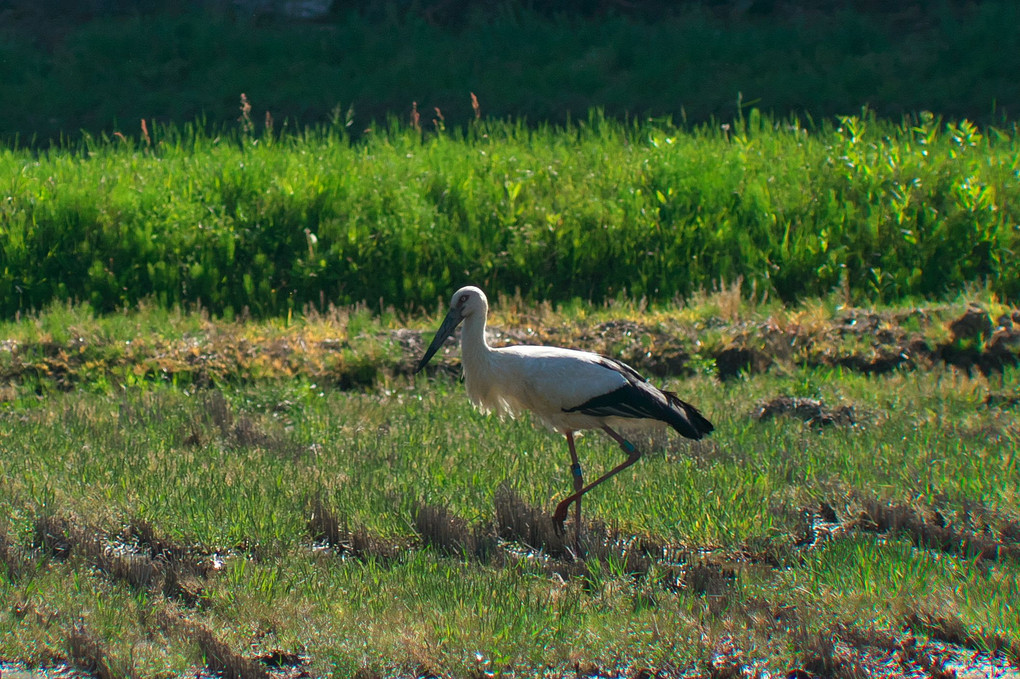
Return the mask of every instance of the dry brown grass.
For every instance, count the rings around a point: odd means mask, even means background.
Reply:
[[[643,373],[659,376],[690,375],[699,364],[714,363],[720,379],[768,371],[775,366],[839,367],[872,375],[944,364],[988,375],[1020,361],[1020,310],[969,306],[961,313],[953,307],[879,311],[851,308],[829,310],[818,302],[799,308],[761,307],[743,299],[733,285],[698,301],[696,315],[688,308],[642,313],[631,308],[613,307],[590,315],[577,312],[568,322],[548,305],[526,305],[520,297],[501,297],[489,324],[496,343],[550,344],[581,348],[621,358]],[[12,338],[3,345],[9,357],[0,368],[0,385],[43,379],[65,390],[100,376],[118,383],[127,371],[140,378],[212,387],[225,381],[304,376],[317,383],[350,388],[366,386],[394,375],[410,375],[424,344],[421,330],[382,327],[363,310],[331,308],[323,313],[310,309],[308,318],[288,326],[227,323],[205,319],[200,328],[175,339],[138,337],[125,344],[92,327],[74,327],[75,338],[60,342],[44,334]],[[457,372],[457,351],[441,350],[429,372]]]
[[[65,642],[70,661],[73,665],[91,674],[99,679],[120,679],[128,675],[121,669],[122,664],[111,656],[108,650],[102,642],[91,634],[82,626],[77,625],[68,632]]]
[[[316,498],[311,504],[307,526],[313,540],[323,542],[337,553],[361,559],[372,559],[386,562],[395,560],[411,546],[406,539],[389,539],[376,535],[360,524],[352,526],[346,516],[339,516],[320,498]]]

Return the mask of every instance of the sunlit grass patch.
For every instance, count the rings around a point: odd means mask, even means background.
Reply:
[[[870,621],[877,627],[894,628],[905,620],[938,619],[960,620],[963,628],[977,638],[997,636],[1015,645],[1019,639],[1014,608],[1020,577],[1016,561],[1007,561],[992,567],[974,567],[973,562],[951,558],[945,554],[920,548],[904,540],[863,536],[833,543],[806,556],[802,569],[794,569],[767,584],[771,588],[780,583],[809,611],[826,610],[823,616],[848,623],[856,616]],[[995,652],[1000,649],[986,646],[980,650]],[[831,607],[837,601],[842,609]],[[917,629],[920,634],[932,630]]]

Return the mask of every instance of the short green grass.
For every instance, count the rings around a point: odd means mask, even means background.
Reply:
[[[445,377],[392,377],[357,391],[341,391],[297,377],[184,387],[156,381],[39,391],[30,383],[8,386],[0,410],[0,529],[33,566],[17,576],[0,569],[0,659],[37,663],[67,657],[66,634],[77,624],[101,641],[116,670],[134,676],[165,676],[203,664],[202,650],[186,634],[158,622],[170,614],[204,625],[237,652],[251,656],[277,649],[304,654],[312,675],[442,675],[613,672],[705,670],[721,657],[782,671],[839,661],[838,649],[826,656],[825,639],[897,633],[917,619],[954,620],[978,647],[1016,653],[1020,639],[1015,607],[1020,571],[1014,555],[993,561],[912,541],[910,532],[849,530],[800,548],[805,513],[827,503],[847,527],[873,502],[941,513],[952,527],[994,537],[1016,550],[1020,476],[1016,463],[1020,416],[1015,406],[986,406],[988,393],[1017,394],[1020,380],[1015,368],[988,379],[939,366],[872,378],[838,371],[789,368],[720,383],[709,374],[665,381],[714,420],[718,431],[698,444],[663,435],[635,438],[648,451],[643,460],[585,498],[587,516],[620,531],[684,548],[683,568],[723,569],[729,575],[677,584],[675,566],[661,562],[642,575],[629,574],[622,557],[591,558],[580,573],[564,561],[550,569],[543,559],[491,560],[452,556],[422,543],[414,528],[414,509],[423,501],[480,526],[493,520],[496,489],[505,486],[547,513],[571,488],[564,439],[521,421],[485,417],[472,410],[458,381]],[[34,524],[45,516],[69,517],[74,525],[110,536],[139,521],[216,564],[194,606],[107,575],[82,553],[62,562],[31,548]],[[314,543],[308,522],[316,501],[381,541],[407,546],[394,558],[343,556]],[[858,425],[817,429],[789,417],[758,423],[750,416],[758,402],[786,393],[854,407]],[[603,436],[589,433],[577,443],[588,475],[618,462],[621,452]]]

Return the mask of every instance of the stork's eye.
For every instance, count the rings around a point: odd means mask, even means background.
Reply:
[[[462,304],[466,302],[468,298],[469,297],[465,294],[466,295],[462,295],[459,300],[459,303]]]

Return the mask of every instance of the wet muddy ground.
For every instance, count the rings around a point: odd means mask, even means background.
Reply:
[[[508,344],[549,344],[593,351],[621,359],[649,376],[682,376],[711,369],[720,379],[770,371],[775,365],[834,368],[869,374],[947,365],[975,374],[993,374],[1020,363],[1020,308],[992,313],[976,304],[963,310],[941,307],[880,312],[846,308],[829,315],[789,312],[752,320],[701,319],[690,322],[663,317],[651,324],[628,320],[541,326],[534,324],[512,327],[490,324],[488,341],[497,347]],[[432,332],[405,329],[367,332],[341,339],[328,338],[329,328],[304,333],[299,325],[285,334],[262,338],[251,335],[239,324],[208,322],[203,331],[172,340],[140,337],[126,343],[82,336],[60,343],[43,339],[35,342],[0,341],[0,384],[45,381],[62,388],[100,379],[120,384],[130,377],[202,385],[229,378],[246,380],[303,375],[316,382],[346,388],[370,385],[383,376],[411,375]],[[460,373],[456,338],[451,338],[427,371]],[[1020,396],[1010,393],[1001,398],[1017,400]]]

